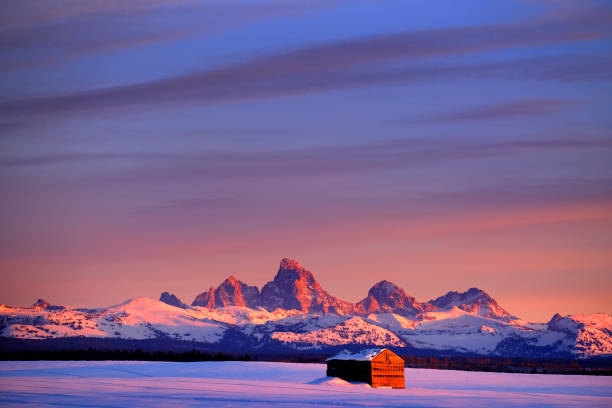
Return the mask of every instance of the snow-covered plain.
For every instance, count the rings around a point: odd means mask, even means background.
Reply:
[[[419,369],[406,369],[406,390],[373,389],[363,384],[351,384],[338,379],[325,378],[325,364],[268,363],[264,362],[206,362],[186,363],[158,362],[0,362],[0,406],[42,406],[117,407],[135,406],[172,407],[199,406],[230,407],[238,406],[251,407],[377,406],[392,407],[487,407],[500,406],[543,407],[612,407],[612,377],[606,377],[466,372]]]

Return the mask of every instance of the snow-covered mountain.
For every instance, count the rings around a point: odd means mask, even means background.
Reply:
[[[481,316],[505,320],[517,319],[497,304],[498,303],[485,292],[477,288],[470,288],[468,291],[461,293],[454,291],[449,292],[442,296],[428,302],[428,303],[441,309],[446,308],[457,307],[468,312],[477,314]]]
[[[377,283],[370,289],[366,298],[356,304],[356,311],[359,313],[381,313],[385,312],[392,313],[396,313],[400,315],[414,318],[422,316],[424,312],[437,309],[430,304],[417,302],[414,297],[407,295],[403,289],[391,282],[384,280]]]
[[[178,308],[156,300],[147,298],[137,298],[115,306],[97,309],[78,309],[14,308],[0,305],[0,326],[4,337],[39,339],[63,337],[92,337],[138,339],[150,339],[162,336],[179,340],[192,339],[202,342],[216,342],[221,338],[227,326],[222,322],[209,319],[196,311]]]
[[[23,308],[0,305],[0,337],[17,339],[51,339],[92,338],[112,340],[149,340],[154,339],[234,350],[298,352],[312,351],[320,352],[339,347],[387,346],[414,352],[449,353],[464,353],[488,355],[540,357],[544,356],[587,357],[612,355],[612,316],[607,314],[555,316],[547,323],[524,322],[513,316],[482,290],[474,288],[462,293],[452,292],[428,302],[420,303],[398,286],[388,281],[378,282],[370,289],[366,298],[355,304],[338,299],[324,290],[311,273],[293,260],[283,259],[274,279],[260,290],[231,276],[218,286],[197,296],[190,307],[169,292],[162,293],[159,301],[147,298],[137,298],[112,307],[93,309],[77,309],[52,305],[39,298],[32,306]]]
[[[608,351],[603,354],[612,354],[612,316],[608,314],[599,313],[590,315],[577,315],[561,316],[557,314],[548,322],[547,327],[549,331],[560,333],[564,335],[562,342],[564,346],[571,348],[574,354],[591,356],[602,354],[603,351]]]

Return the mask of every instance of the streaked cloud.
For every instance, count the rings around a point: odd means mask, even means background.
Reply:
[[[222,151],[195,153],[162,153],[152,152],[92,153],[88,152],[44,155],[27,157],[7,157],[0,160],[0,167],[16,167],[77,165],[88,162],[108,163],[112,160],[132,164],[132,168],[106,173],[102,176],[86,176],[86,183],[92,185],[102,185],[106,183],[145,183],[178,180],[196,179],[200,181],[239,178],[288,178],[302,176],[413,168],[456,160],[511,156],[531,152],[536,153],[557,150],[575,151],[579,149],[586,149],[607,151],[612,149],[612,138],[568,138],[544,140],[540,139],[493,142],[474,140],[430,140],[424,139],[390,140],[382,142],[287,150],[242,152]]]
[[[0,70],[7,71],[71,62],[79,56],[90,54],[101,54],[139,46],[169,42],[192,37],[203,37],[233,30],[252,22],[283,16],[299,15],[336,4],[335,2],[305,1],[264,3],[243,1],[211,1],[181,0],[177,1],[161,0],[140,0],[127,2],[103,1],[82,1],[63,0],[53,5],[29,1],[3,4],[0,16]]]
[[[12,118],[27,115],[60,115],[72,112],[90,112],[134,106],[149,106],[156,103],[190,103],[205,104],[254,99],[359,87],[367,85],[397,83],[443,77],[450,78],[487,73],[498,74],[513,69],[516,61],[505,63],[456,64],[449,66],[420,64],[401,68],[386,66],[391,62],[411,63],[430,57],[448,56],[525,46],[532,46],[607,38],[612,34],[612,12],[608,7],[591,13],[562,18],[492,26],[454,28],[423,31],[411,31],[394,34],[365,37],[325,44],[260,58],[224,68],[143,83],[81,92],[76,94],[8,101],[0,104],[0,116]],[[592,63],[588,57],[581,57],[581,61],[570,62],[560,67],[556,74],[551,63],[543,67],[527,67],[529,61],[519,61],[525,72],[517,74],[526,77],[548,78],[547,71],[553,70],[551,77],[561,79],[579,68],[582,77],[589,66],[599,76],[606,69]],[[605,59],[606,66],[610,66],[610,59]]]
[[[546,115],[558,112],[570,106],[576,104],[566,100],[539,98],[541,99],[525,99],[509,101],[483,106],[465,109],[454,112],[440,113],[426,116],[426,117],[401,120],[402,123],[423,123],[433,122],[438,123],[468,121],[479,120],[488,120],[508,118],[536,116]]]

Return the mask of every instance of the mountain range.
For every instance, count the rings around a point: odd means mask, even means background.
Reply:
[[[426,302],[419,302],[394,283],[384,280],[375,284],[361,301],[353,303],[338,299],[323,289],[312,274],[293,259],[282,259],[274,279],[259,289],[230,276],[219,285],[199,294],[189,306],[169,292],[162,292],[160,299],[136,298],[112,307],[92,309],[77,309],[53,305],[39,298],[29,309],[0,305],[0,334],[2,338],[46,341],[78,339],[103,339],[109,342],[123,340],[154,340],[199,347],[239,351],[298,353],[312,352],[323,353],[342,348],[361,348],[365,346],[386,346],[412,353],[489,355],[501,356],[581,358],[612,355],[612,315],[606,314],[555,316],[547,323],[528,322],[511,315],[483,290],[472,288],[464,292],[451,292]]]
[[[230,306],[260,307],[272,312],[277,309],[294,310],[312,314],[332,314],[345,315],[350,314],[395,313],[409,318],[418,319],[423,317],[426,312],[452,307],[487,317],[505,320],[515,319],[492,298],[482,290],[473,287],[464,293],[452,292],[428,302],[420,303],[413,297],[406,294],[404,290],[391,282],[383,280],[375,284],[369,291],[367,297],[355,304],[341,300],[326,292],[316,280],[313,274],[294,260],[285,258],[281,260],[278,272],[272,281],[265,284],[260,292],[256,286],[250,286],[231,275],[216,288],[212,287],[207,291],[197,295],[191,305],[212,308],[218,308]],[[177,307],[178,298],[165,292],[159,300]]]

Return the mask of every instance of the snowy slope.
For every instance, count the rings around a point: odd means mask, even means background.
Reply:
[[[548,331],[563,334],[563,341],[569,348],[573,348],[574,354],[585,356],[593,356],[609,354],[612,355],[612,316],[608,314],[599,313],[590,315],[570,315],[564,317],[557,315],[548,323]]]
[[[612,316],[606,314],[557,316],[548,323],[530,323],[517,320],[507,321],[486,317],[454,307],[449,309],[426,312],[420,319],[412,319],[393,313],[370,314],[366,316],[304,313],[298,310],[277,309],[271,312],[263,308],[232,306],[221,308],[193,307],[184,308],[176,307],[148,298],[137,298],[115,306],[97,309],[43,308],[39,307],[23,308],[0,307],[0,330],[3,337],[35,339],[71,337],[90,337],[132,339],[166,339],[224,345],[231,350],[237,340],[254,348],[273,347],[276,343],[295,350],[315,350],[346,345],[402,347],[487,355],[566,356],[588,357],[612,354]],[[232,336],[225,338],[230,331]]]
[[[206,315],[195,310],[187,310],[171,306],[159,301],[147,298],[137,298],[109,308],[87,310],[66,308],[61,310],[55,310],[0,307],[1,336],[36,339],[83,336],[90,337],[111,337],[127,339],[149,339],[164,336],[176,339],[213,343],[219,341],[227,327],[224,323],[210,319]]]
[[[370,345],[374,345],[402,347],[406,345],[396,334],[384,328],[367,322],[363,319],[357,316],[353,316],[338,324],[328,328],[315,330],[301,333],[277,331],[272,334],[271,338],[288,344],[297,348],[303,348],[304,343],[312,348],[319,348],[324,345],[327,346],[336,346],[349,344]]]
[[[532,331],[516,325],[506,323],[502,321],[464,312],[453,311],[445,314],[439,313],[434,320],[428,320],[418,323],[414,330],[402,332],[402,337],[416,347],[429,349],[446,350],[482,354],[492,354],[501,340],[511,336],[532,336]]]
[[[362,407],[579,407],[612,407],[612,377],[493,373],[444,370],[405,369],[406,389],[376,389],[362,383],[348,383],[342,380],[325,377],[325,364],[268,363],[260,362],[200,362],[196,363],[148,362],[4,362],[0,364],[0,406],[94,406],[115,407],[138,406],[173,407],[314,407],[339,406]]]

